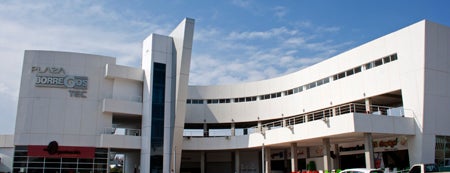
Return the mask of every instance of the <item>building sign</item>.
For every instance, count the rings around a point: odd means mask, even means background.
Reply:
[[[407,149],[407,138],[403,136],[399,136],[401,137],[391,138],[387,138],[378,140],[374,140],[372,143],[374,150],[379,152],[382,151],[394,151],[398,150]],[[345,146],[347,147],[340,146],[339,149],[340,152],[365,150],[365,148],[364,144],[358,144],[354,146]]]
[[[60,67],[48,67],[32,66],[31,72],[36,74],[34,82],[34,86],[39,87],[63,88],[69,89],[69,97],[75,97],[86,98],[86,95],[88,87],[88,76],[82,76],[66,75],[64,68]]]
[[[28,146],[28,156],[37,157],[44,157],[63,158],[94,158],[95,156],[95,148],[93,147],[78,147],[62,146],[58,146],[58,144],[56,141],[52,141],[47,145],[49,146],[38,146],[32,145]]]

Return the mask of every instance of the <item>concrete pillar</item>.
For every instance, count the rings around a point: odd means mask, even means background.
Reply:
[[[259,132],[262,133],[263,132],[262,129],[262,125],[261,121],[258,121],[257,127]]]
[[[368,113],[368,114],[372,113],[371,106],[372,102],[371,104],[371,99],[369,98],[365,98],[365,105],[366,113]]]
[[[336,111],[337,107],[333,107],[332,110],[332,115],[333,117],[337,115],[337,109]]]
[[[335,156],[334,161],[334,169],[339,169],[341,168],[340,161],[340,155],[339,146],[340,145],[336,144],[334,146],[334,152]]]
[[[297,148],[297,143],[291,143],[290,147],[291,159],[291,172],[294,172],[298,170],[298,166],[297,162],[298,164]]]
[[[206,166],[206,162],[205,164],[206,160],[206,155],[205,151],[201,151],[200,154],[200,163],[201,173],[205,173],[206,171],[205,172]]]
[[[364,142],[365,154],[365,158],[366,168],[375,168],[374,163],[374,155],[373,151],[372,134],[370,133],[364,133]]]
[[[203,136],[205,137],[208,137],[209,135],[209,131],[206,123],[204,123],[203,126],[203,134],[204,132]]]
[[[330,147],[330,139],[328,138],[324,138],[323,141],[323,151],[324,167],[324,171],[327,170],[331,170],[331,164]]]
[[[235,136],[235,123],[231,123],[231,136]]]
[[[235,169],[234,173],[240,173],[240,154],[239,150],[236,150],[235,153],[235,162],[234,169]]]
[[[269,147],[265,147],[265,173],[271,173],[271,149]]]

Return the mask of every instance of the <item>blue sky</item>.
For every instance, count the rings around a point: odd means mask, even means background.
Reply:
[[[1,1],[0,6],[0,56],[3,60],[0,64],[0,134],[13,134],[14,128],[23,56],[24,50],[37,49],[88,53],[116,57],[117,64],[140,67],[141,43],[150,33],[168,34],[184,17],[196,19],[190,78],[190,85],[229,84],[233,83],[266,79],[279,76],[299,70],[389,33],[424,19],[450,26],[450,1],[442,0],[419,1],[411,0],[375,0],[371,1],[349,0],[332,1],[318,0],[289,0],[279,1],[257,0],[204,0],[188,1],[177,0],[169,1],[165,0],[93,1],[36,1]]]

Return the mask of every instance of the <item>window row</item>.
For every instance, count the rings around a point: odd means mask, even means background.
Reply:
[[[271,99],[281,97],[281,92],[276,92],[278,93],[274,93],[263,95],[258,96],[260,97],[260,101],[261,100]]]
[[[361,72],[363,69],[364,67],[364,70],[368,70],[375,67],[380,66],[387,63],[397,60],[397,54],[391,54],[393,55],[386,56],[370,62],[360,66],[344,71],[337,74],[333,75],[333,80],[338,80],[357,73]]]
[[[276,98],[281,97],[282,93],[286,96],[294,94],[310,89],[317,87],[330,82],[331,78],[334,80],[338,80],[354,74],[359,73],[364,70],[366,70],[397,60],[398,58],[396,53],[389,55],[370,62],[350,69],[328,77],[312,82],[308,84],[304,85],[291,89],[281,92],[274,93],[256,96],[236,98],[226,99],[207,99],[205,103],[210,104],[231,103],[231,99],[235,103],[256,101],[258,96],[260,100],[264,100]],[[187,99],[187,104],[202,104],[205,102],[201,99]]]

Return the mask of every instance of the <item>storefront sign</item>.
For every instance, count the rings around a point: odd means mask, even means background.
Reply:
[[[69,96],[72,97],[86,98],[86,95],[88,87],[88,76],[82,76],[66,75],[64,68],[60,67],[46,67],[32,66],[31,72],[36,74],[34,82],[34,85],[37,87],[63,88],[69,89]]]
[[[407,149],[407,138],[403,136],[394,138],[389,138],[378,140],[374,140],[372,144],[374,149],[378,151],[386,151],[403,149]],[[340,146],[339,149],[341,152],[352,151],[364,150],[365,147],[364,144],[358,144],[354,146],[345,146],[347,147]]]
[[[58,143],[55,141],[51,141],[48,146],[36,146],[32,145],[28,146],[28,156],[37,157],[45,157],[64,158],[94,158],[95,156],[95,148],[93,147],[80,147],[62,146],[58,146]]]

